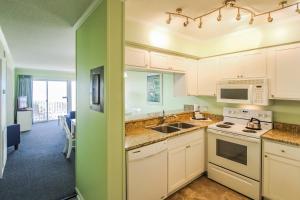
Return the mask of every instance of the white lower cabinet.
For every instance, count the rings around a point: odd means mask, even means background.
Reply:
[[[277,143],[269,141],[264,141],[263,164],[263,196],[269,199],[274,200],[300,200],[300,148],[298,147],[282,144]]]
[[[204,132],[204,128],[175,138],[168,141],[168,194],[172,193],[200,175],[205,171],[204,154],[205,156]]]

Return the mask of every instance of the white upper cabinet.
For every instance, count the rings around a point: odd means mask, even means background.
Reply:
[[[240,70],[242,73],[242,78],[257,78],[266,77],[267,75],[267,61],[266,50],[262,49],[264,50],[258,50],[246,52],[240,54],[239,63]]]
[[[222,78],[257,78],[266,77],[267,75],[267,57],[266,52],[263,48],[263,50],[259,50],[249,51],[241,53],[232,54],[220,57],[220,71],[222,75]]]
[[[188,60],[188,64],[186,76],[187,90],[187,95],[193,96],[197,96],[198,94],[198,83],[197,85],[198,77],[198,61],[194,60]]]
[[[300,100],[300,77],[299,79],[300,71],[300,44],[295,44],[293,45],[289,45],[272,48],[270,48],[268,54],[269,54],[268,59],[271,83],[271,98],[280,99],[291,99]]]
[[[168,70],[172,70],[171,64],[170,61],[169,55],[155,52],[150,52],[150,67],[152,68]]]
[[[169,63],[172,69],[172,70],[177,71],[186,71],[188,63],[188,59],[187,59],[183,57],[177,56],[169,56]]]
[[[221,56],[220,59],[219,64],[220,68],[219,68],[221,75],[221,77],[225,79],[242,78],[242,71],[240,63],[240,55],[238,54],[230,54],[232,55]]]
[[[217,83],[221,78],[221,73],[219,73],[219,58],[217,57],[215,58],[211,58],[200,60],[199,59],[197,83],[198,89],[197,95],[211,96],[215,96],[216,94],[216,87]]]
[[[149,65],[149,55],[148,51],[140,49],[130,47],[126,47],[125,50],[125,65],[135,67],[147,68]]]

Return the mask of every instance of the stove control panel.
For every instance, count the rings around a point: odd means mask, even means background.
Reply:
[[[230,117],[244,119],[250,120],[252,118],[256,118],[260,120],[261,121],[268,122],[272,122],[273,116],[272,111],[258,110],[249,109],[237,108],[224,108],[223,112],[223,116],[228,117]]]

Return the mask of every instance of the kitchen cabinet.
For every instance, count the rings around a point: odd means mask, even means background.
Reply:
[[[257,78],[266,77],[267,75],[267,57],[266,50],[264,49],[260,50],[259,50],[244,52],[239,54],[240,58],[239,59],[239,68],[240,66],[241,75],[239,75],[243,78]]]
[[[222,78],[230,78],[228,79],[237,78],[257,78],[266,77],[267,75],[267,56],[266,51],[267,50],[263,49],[262,50],[258,50],[250,51],[239,53],[232,54],[220,57],[220,70]]]
[[[137,67],[146,68],[149,66],[149,55],[148,51],[140,49],[130,47],[126,47],[125,50],[125,65],[133,67]]]
[[[205,171],[205,164],[204,158],[205,154],[204,149],[205,151],[204,136],[204,129],[199,129],[201,130],[194,131],[188,134],[171,139],[168,142],[168,194],[170,194],[186,184],[200,175]]]
[[[299,191],[300,183],[300,148],[295,146],[268,141],[264,141],[263,146],[264,150],[263,155],[263,196],[269,199],[295,200],[298,200],[300,196],[300,189]]]
[[[219,64],[219,69],[221,74],[221,78],[225,79],[242,78],[242,72],[241,68],[239,64],[240,58],[239,54],[229,54],[231,55],[222,56],[220,57]]]
[[[205,167],[204,152],[205,151],[204,142],[202,139],[200,139],[188,145],[186,151],[186,178],[189,180],[191,180],[196,177],[200,174],[205,171]]]
[[[172,68],[170,62],[169,55],[156,52],[150,52],[150,67],[152,68],[168,70],[172,70]]]
[[[186,182],[186,146],[182,146],[180,147],[175,149],[168,152],[168,191],[172,191],[176,189],[182,185]]]
[[[186,70],[188,63],[188,59],[183,57],[177,56],[169,56],[169,64],[172,70],[177,71],[186,71]]]
[[[198,94],[198,83],[197,85],[198,77],[198,62],[199,61],[190,59],[190,60],[186,61],[188,62],[187,69],[187,73],[185,74],[185,78],[187,91],[187,95],[190,96],[197,96]]]
[[[211,58],[200,60],[199,61],[198,72],[196,73],[197,75],[197,95],[210,96],[216,96],[216,88],[217,82],[221,79],[220,76],[221,75],[218,70],[219,70],[219,58],[217,57],[215,58]]]
[[[271,84],[271,98],[278,99],[283,99],[300,100],[300,80],[299,76],[300,72],[300,61],[299,57],[300,53],[300,44],[292,44],[294,45],[289,45],[271,48],[268,51],[268,61],[269,65],[268,68],[270,72],[269,76]]]

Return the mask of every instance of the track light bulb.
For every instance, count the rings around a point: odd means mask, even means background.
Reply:
[[[222,20],[221,9],[219,9],[219,14],[217,18],[217,21],[221,21]]]
[[[236,18],[236,19],[238,22],[241,18],[240,9],[238,7],[238,12]]]
[[[189,23],[188,17],[184,23],[183,22],[184,27],[188,27],[187,26]]]
[[[268,18],[267,20],[269,20],[267,21],[271,23],[273,20],[272,16],[271,18],[271,13],[269,13]]]
[[[300,14],[300,11],[299,4],[298,2],[296,12]]]
[[[252,13],[249,23],[251,25],[252,25],[254,21],[254,18]]]
[[[167,24],[170,24],[172,19],[171,20],[171,15],[169,13],[169,16],[167,20],[166,21]]]
[[[198,28],[201,29],[203,24],[202,21],[201,17],[199,23]]]

